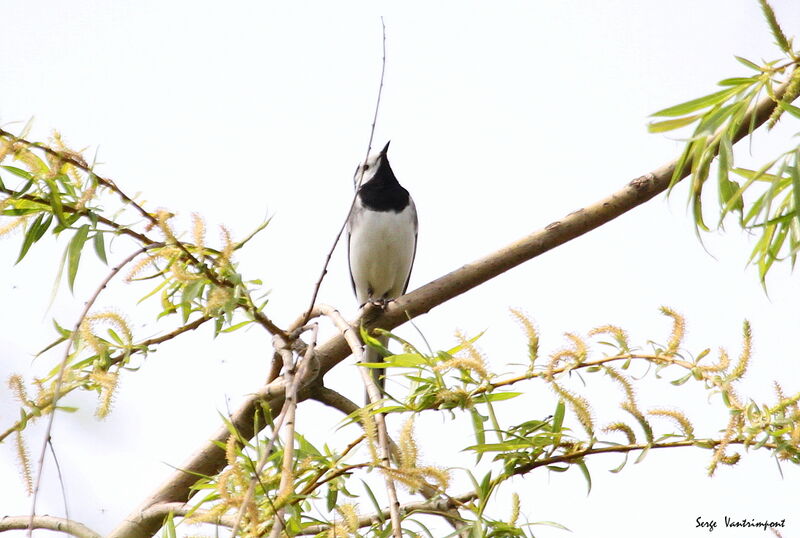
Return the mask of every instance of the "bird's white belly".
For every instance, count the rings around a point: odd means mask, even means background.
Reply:
[[[358,215],[358,222],[351,227],[349,262],[359,302],[363,304],[369,300],[375,300],[383,298],[392,299],[401,295],[411,269],[413,261],[416,237],[412,205],[399,213],[365,211]]]

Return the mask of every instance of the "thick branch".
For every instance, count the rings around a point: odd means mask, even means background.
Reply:
[[[32,525],[33,529],[44,529],[62,532],[74,536],[81,538],[102,538],[101,534],[97,533],[80,523],[66,519],[47,515],[40,515],[34,517]],[[7,516],[0,519],[0,532],[4,532],[10,530],[23,530],[28,529],[31,525],[30,516]]]
[[[563,218],[481,259],[463,266],[390,303],[384,313],[369,325],[392,329],[477,286],[533,258],[601,226],[646,202],[667,189],[678,161],[674,161],[631,181],[618,191],[593,204],[570,213]],[[141,538],[153,536],[161,525],[161,520],[142,521],[137,515],[151,505],[166,502],[185,501],[189,496],[197,474],[210,475],[219,472],[225,465],[224,452],[213,442],[224,442],[230,434],[224,425],[211,437],[210,442],[191,457],[132,516],[112,533],[111,537]],[[283,404],[285,385],[283,378],[278,378],[246,401],[232,417],[233,424],[244,437],[253,437],[253,416],[261,399],[266,400],[276,415]],[[737,142],[748,135],[750,126],[756,129],[766,122],[776,106],[771,97],[764,97],[745,116],[732,141]],[[340,334],[319,347],[316,352],[323,375],[349,355],[349,347]],[[682,180],[692,171],[690,159],[678,175]],[[775,92],[775,99],[782,99],[787,85],[781,85]],[[130,519],[139,519],[136,524]]]

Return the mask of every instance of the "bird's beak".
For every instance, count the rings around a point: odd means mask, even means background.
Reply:
[[[386,155],[391,141],[387,141],[387,142],[383,149],[381,150],[380,155],[383,157],[387,156]]]

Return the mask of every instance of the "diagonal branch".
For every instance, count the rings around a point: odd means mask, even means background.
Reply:
[[[563,218],[483,258],[467,264],[390,303],[384,312],[368,325],[392,329],[509,270],[548,251],[599,227],[643,204],[668,189],[678,161],[672,161],[651,172],[634,179],[619,190],[593,204],[570,213]],[[117,538],[141,538],[153,536],[161,525],[161,520],[143,520],[136,516],[154,503],[185,501],[189,496],[197,474],[215,474],[225,466],[224,452],[216,443],[223,442],[229,435],[228,429],[222,426],[210,439],[209,443],[200,449],[124,522],[110,536]],[[266,400],[276,415],[284,400],[285,380],[277,378],[243,403],[232,418],[233,425],[244,436],[253,436],[253,417],[260,401]],[[764,97],[744,117],[732,141],[737,142],[765,123],[786,91],[787,84],[783,84],[774,91],[774,98]],[[316,349],[320,365],[320,374],[324,374],[349,355],[350,349],[343,336],[337,335]],[[691,172],[691,159],[687,159],[678,176],[682,180]]]
[[[92,530],[81,523],[67,519],[46,515],[39,515],[34,518],[32,524],[33,528],[38,529],[44,529],[56,531],[64,533],[80,538],[102,538],[102,535]],[[31,524],[30,516],[6,516],[0,519],[0,532],[4,532],[8,530],[21,530],[28,529]]]

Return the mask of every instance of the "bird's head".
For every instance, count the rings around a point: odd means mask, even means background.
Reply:
[[[354,177],[354,183],[356,186],[365,184],[373,178],[379,169],[383,166],[389,166],[387,154],[390,143],[388,140],[386,144],[380,152],[370,154],[366,162],[357,167]]]

